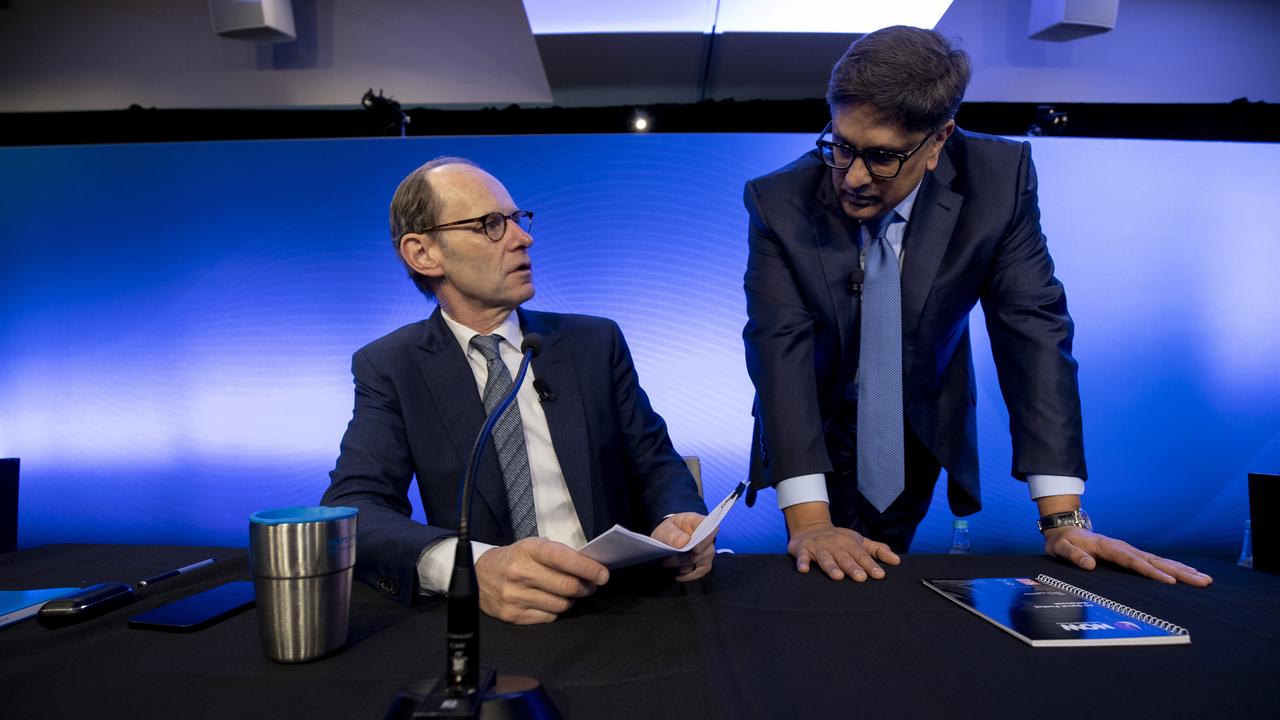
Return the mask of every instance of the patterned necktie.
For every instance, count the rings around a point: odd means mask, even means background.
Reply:
[[[865,253],[864,281],[861,296],[860,350],[857,413],[857,474],[859,491],[879,512],[883,512],[903,491],[905,486],[902,365],[901,280],[897,256],[887,237],[888,229],[897,216],[895,211],[885,217]]]
[[[512,402],[495,425],[493,437],[506,490],[513,531],[516,540],[538,535],[532,483],[522,421],[517,402]],[[500,337],[495,335],[477,336],[470,339],[470,345],[482,353],[487,362],[487,378],[484,391],[483,402],[486,415],[492,412],[513,385],[509,369],[502,360],[499,351]]]

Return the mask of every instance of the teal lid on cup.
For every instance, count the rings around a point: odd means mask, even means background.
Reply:
[[[274,525],[333,521],[353,517],[358,514],[358,509],[352,507],[302,506],[255,512],[249,515],[250,522],[265,525]]]

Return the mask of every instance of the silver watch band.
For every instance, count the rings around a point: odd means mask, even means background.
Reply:
[[[1079,527],[1089,530],[1093,529],[1090,518],[1083,509],[1071,511],[1056,513],[1040,517],[1037,522],[1037,528],[1042,533],[1048,530],[1066,527]]]

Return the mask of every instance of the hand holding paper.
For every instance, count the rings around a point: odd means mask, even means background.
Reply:
[[[676,581],[687,582],[698,579],[710,572],[715,555],[715,531],[699,543],[695,544],[691,542],[692,536],[705,517],[699,513],[687,512],[673,515],[667,518],[651,533],[650,537],[680,550],[679,554],[666,558],[662,563],[664,567],[673,568],[676,572]]]
[[[616,525],[579,549],[581,553],[603,564],[611,570],[654,560],[672,557],[688,552],[712,536],[725,516],[745,489],[745,482],[740,484],[696,526],[691,535],[689,541],[679,548],[651,537],[640,534]],[[677,579],[689,580],[699,576],[689,577],[682,575]],[[685,513],[667,519],[671,522]],[[687,563],[676,563],[681,566]]]

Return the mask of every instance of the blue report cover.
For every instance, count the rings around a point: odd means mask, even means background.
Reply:
[[[43,604],[50,600],[78,591],[78,586],[68,588],[47,588],[28,590],[0,590],[0,628],[4,627],[35,615]]]
[[[921,580],[927,586],[1034,647],[1060,647],[1118,645],[1181,644],[1190,643],[1188,630],[1045,575],[1034,578],[982,578]]]

